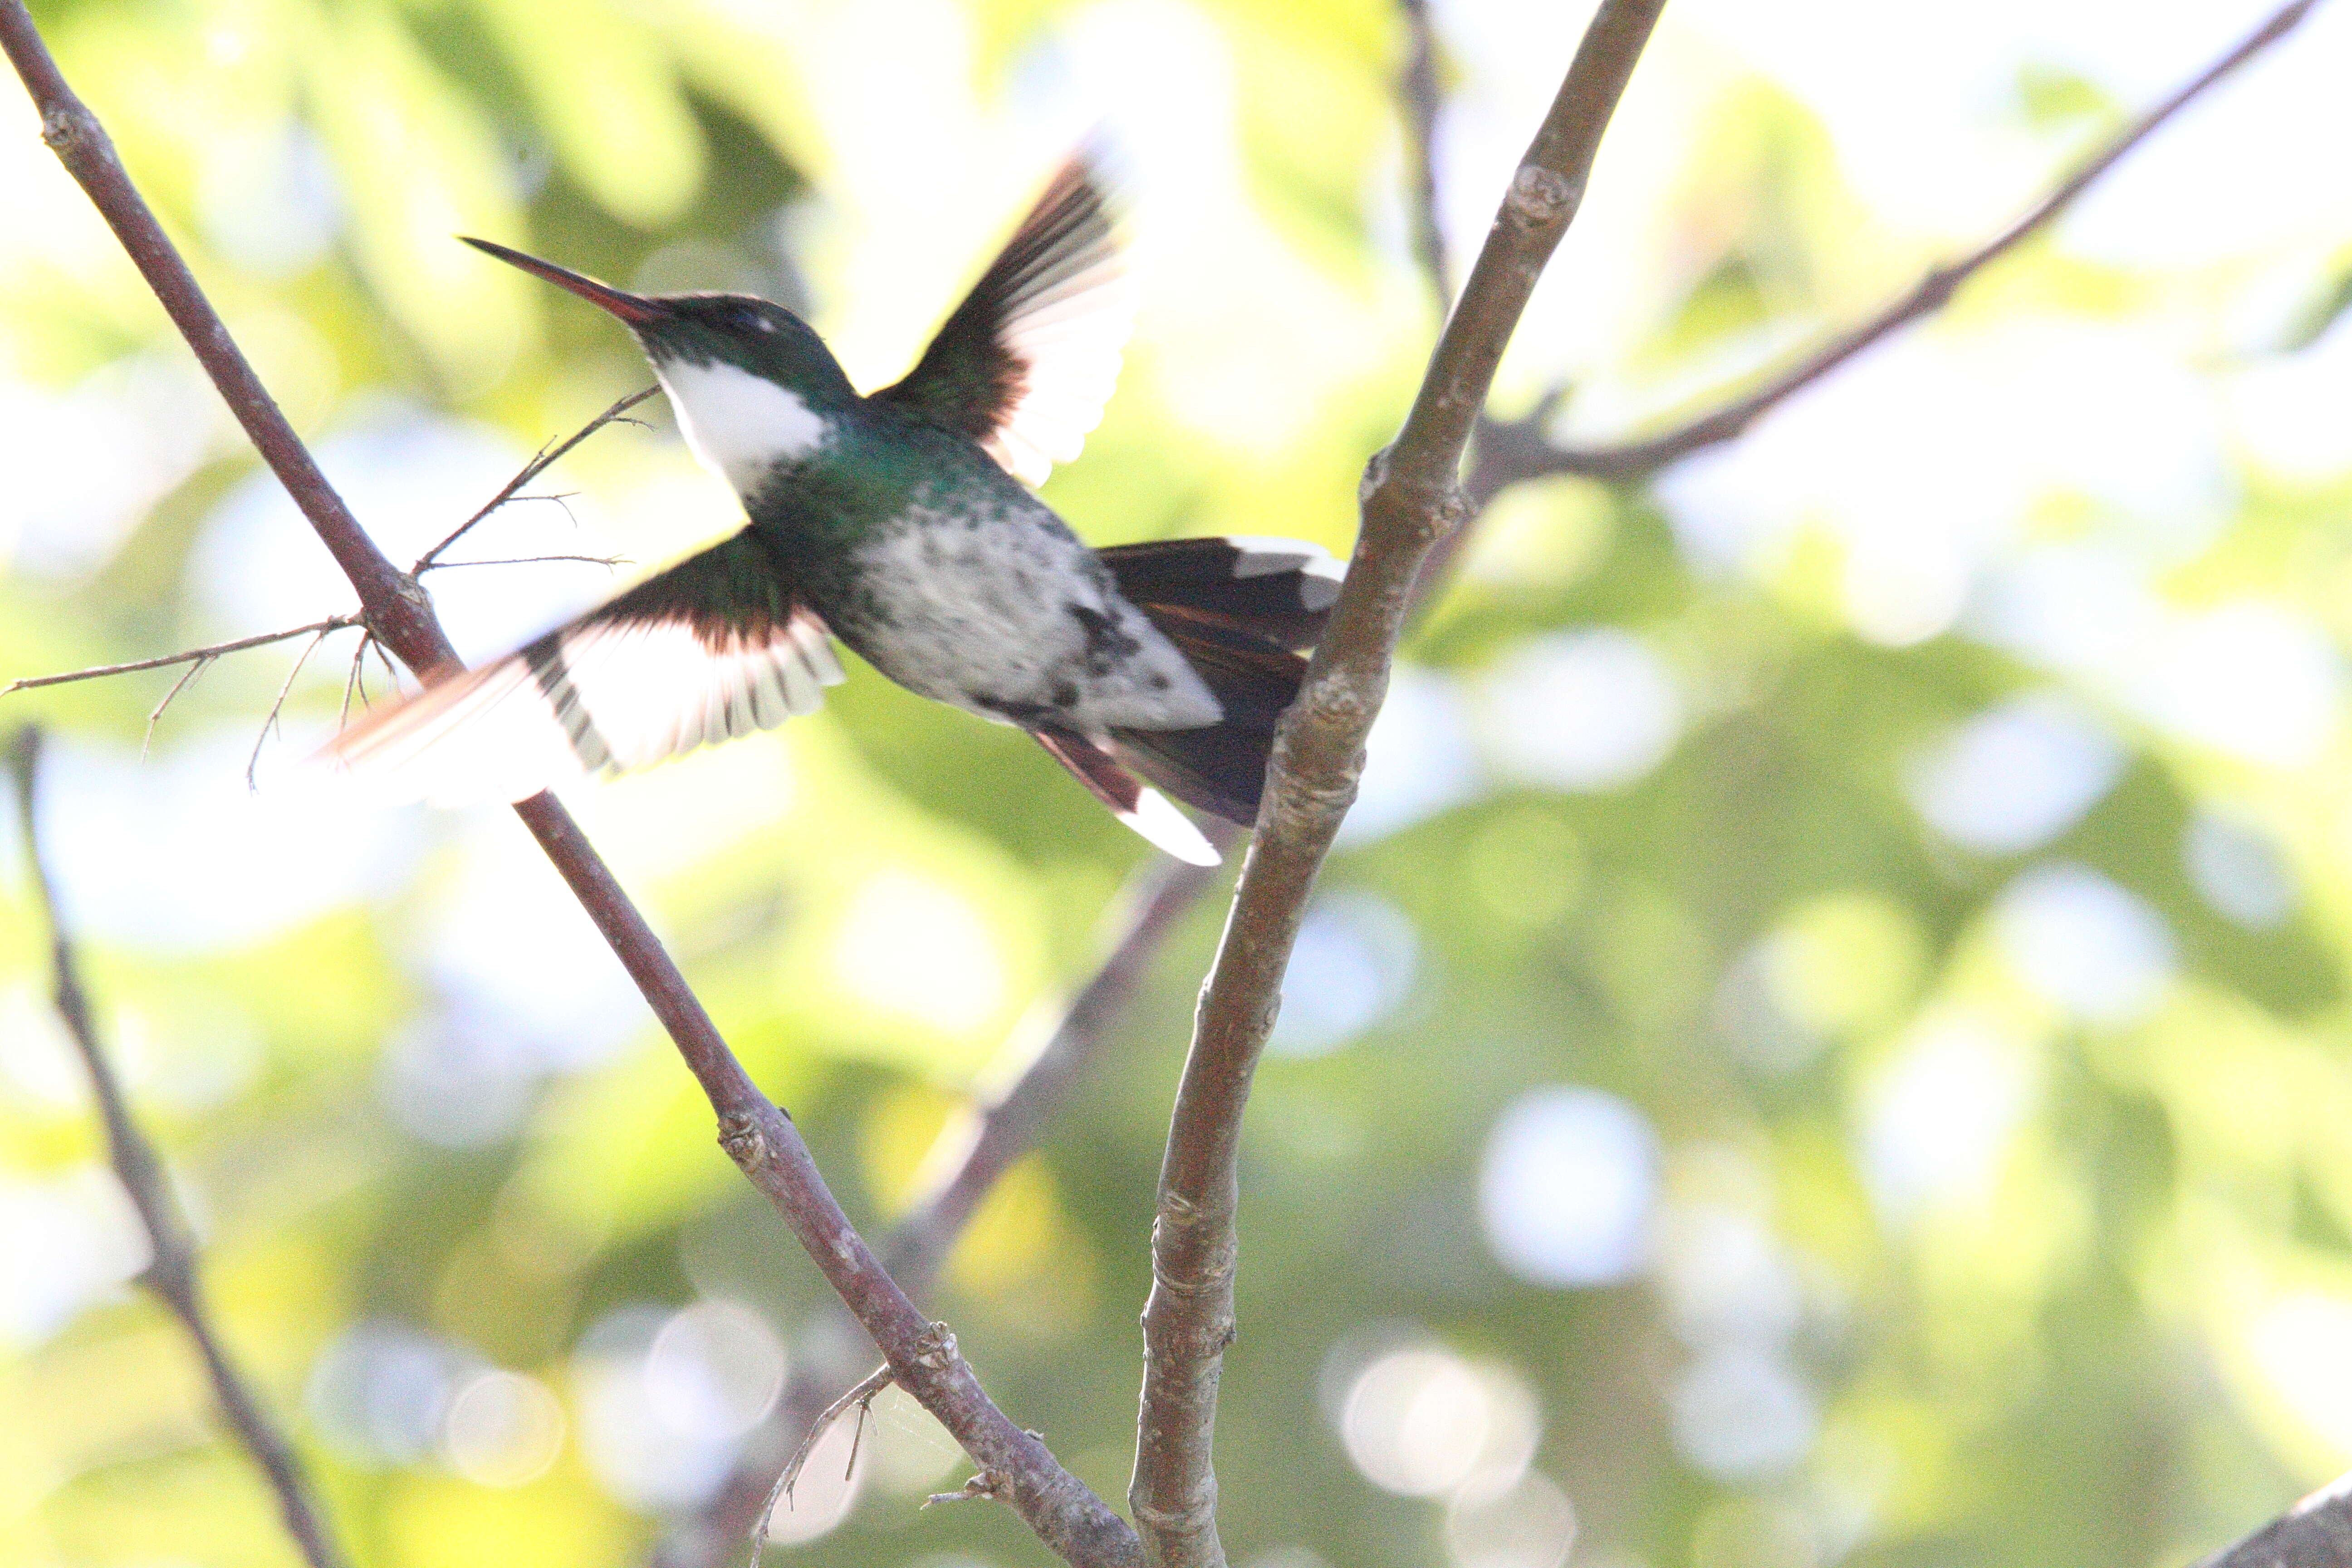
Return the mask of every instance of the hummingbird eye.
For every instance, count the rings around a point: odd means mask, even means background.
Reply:
[[[729,303],[719,314],[719,319],[726,325],[746,331],[773,331],[774,324],[756,302],[749,301],[736,301]]]

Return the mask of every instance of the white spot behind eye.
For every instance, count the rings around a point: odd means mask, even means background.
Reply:
[[[722,362],[700,365],[677,360],[656,366],[689,447],[705,466],[723,475],[740,496],[757,491],[776,464],[798,461],[820,447],[830,437],[832,422],[812,409],[801,395],[763,377]]]

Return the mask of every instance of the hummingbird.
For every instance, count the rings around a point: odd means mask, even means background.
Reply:
[[[1274,728],[1297,691],[1344,574],[1341,563],[1312,543],[1245,536],[1181,538],[1092,550],[1032,489],[1078,453],[1113,390],[1134,309],[1121,228],[1097,155],[1071,157],[902,381],[861,395],[818,333],[789,309],[737,292],[637,295],[487,239],[465,242],[600,307],[629,328],[651,363],[692,454],[732,486],[747,525],[507,656],[373,713],[329,743],[327,760],[387,799],[516,801],[577,776],[633,769],[810,712],[842,675],[835,639],[908,690],[1024,731],[1118,818],[1179,859],[1213,866],[1218,852],[1166,795],[1245,827],[1255,821]]]

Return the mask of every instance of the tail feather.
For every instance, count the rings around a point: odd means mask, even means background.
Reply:
[[[1097,742],[1073,731],[1048,725],[1031,731],[1041,746],[1130,828],[1177,858],[1200,866],[1215,866],[1221,861],[1217,850],[1198,829],[1156,791],[1143,787],[1112,754]]]
[[[1122,594],[1178,647],[1220,702],[1223,716],[1217,724],[1184,730],[1117,730],[1108,737],[1106,761],[1130,768],[1189,805],[1247,827],[1256,821],[1274,732],[1282,714],[1296,698],[1307,665],[1300,651],[1315,646],[1338,595],[1345,566],[1318,546],[1287,540],[1233,536],[1157,541],[1098,551]]]
[[[1344,575],[1344,565],[1316,544],[1244,535],[1163,540],[1108,548],[1097,552],[1126,598],[1139,605],[1181,609],[1287,649],[1310,649],[1319,637]]]
[[[1307,665],[1304,658],[1216,625],[1204,626],[1192,616],[1148,605],[1141,607],[1185,656],[1219,701],[1224,715],[1214,726],[1169,731],[1118,730],[1111,735],[1111,750],[1119,759],[1187,804],[1246,827],[1255,822],[1276,726],[1297,692]]]

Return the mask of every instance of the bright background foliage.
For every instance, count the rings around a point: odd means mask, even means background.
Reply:
[[[1228,1542],[1249,1568],[1430,1564],[1612,1568],[2179,1563],[2352,1462],[2352,820],[2345,656],[2352,632],[2352,193],[2326,151],[2352,144],[2352,16],[2336,6],[2166,132],[2029,250],[1750,434],[1632,494],[1561,479],[1507,493],[1402,672],[1359,808],[1303,940],[1247,1142],[1242,1318],[1219,1437]],[[1064,149],[1108,116],[1141,176],[1147,307],[1109,421],[1047,494],[1092,539],[1230,531],[1349,541],[1357,474],[1407,401],[1433,326],[1409,255],[1391,83],[1402,32],[1382,5],[714,0],[73,0],[36,14],[278,395],[387,551],[407,560],[489,496],[533,448],[646,378],[613,324],[449,241],[479,232],[645,289],[746,286],[805,307],[864,385],[895,377]],[[439,1568],[626,1563],[711,1487],[802,1343],[822,1286],[713,1143],[706,1109],[587,924],[505,813],[369,815],[267,787],[334,721],[345,674],[329,644],[246,793],[245,755],[298,644],[216,666],[140,745],[168,673],[8,698],[58,729],[49,840],[119,1051],[201,1223],[228,1333],[298,1429],[362,1563]],[[1568,430],[1603,438],[1699,405],[2006,222],[2080,149],[2221,51],[2259,7],[2007,0],[1943,14],[1860,0],[1675,0],[1610,137],[1590,201],[1506,364],[1504,411],[1569,378]],[[880,1229],[948,1115],[1019,1066],[1140,850],[1017,735],[926,706],[859,670],[816,719],[572,798],[757,1076],[799,1119],[855,1214]],[[0,678],[146,656],[346,608],[350,594],[255,461],[10,88],[0,109]],[[238,1565],[291,1561],[241,1459],[212,1439],[194,1370],[169,1322],[123,1289],[139,1252],[44,992],[37,925],[12,842],[0,843],[0,1565]],[[1219,911],[1202,907],[1074,1106],[960,1247],[940,1304],[997,1397],[1110,1496],[1124,1494],[1151,1184],[1188,1010]],[[929,1418],[890,1396],[853,1491],[810,1481],[781,1561],[952,1568],[1043,1561],[1009,1516],[913,1504],[964,1474]],[[557,470],[570,501],[511,507],[469,541],[470,555],[677,555],[733,525],[655,405]],[[1446,5],[1445,226],[1465,260],[1584,20],[1583,6]],[[595,565],[476,565],[432,580],[462,650],[497,652],[611,587]]]

